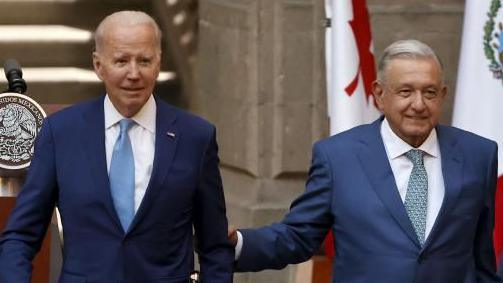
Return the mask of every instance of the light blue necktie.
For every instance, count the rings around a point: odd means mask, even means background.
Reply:
[[[424,166],[423,159],[424,152],[417,149],[412,149],[405,154],[411,161],[413,164],[413,168],[409,180],[404,204],[409,218],[413,226],[421,246],[423,246],[425,241],[426,219],[428,200],[428,184],[427,173]]]
[[[109,174],[110,186],[112,196],[115,208],[121,222],[124,231],[128,231],[129,226],[134,216],[134,206],[135,174],[134,159],[131,143],[129,138],[128,131],[134,123],[131,119],[123,119],[119,122],[120,126],[120,133],[114,146],[111,161]]]

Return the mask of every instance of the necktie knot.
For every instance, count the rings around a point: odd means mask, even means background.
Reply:
[[[423,166],[423,161],[424,151],[417,149],[411,149],[405,154],[408,159],[412,162],[414,166]]]
[[[131,127],[134,123],[134,121],[130,119],[123,119],[119,121],[120,129],[120,134],[123,135],[123,134],[128,132]]]

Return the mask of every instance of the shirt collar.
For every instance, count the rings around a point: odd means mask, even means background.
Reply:
[[[390,159],[394,159],[404,154],[410,150],[414,148],[410,145],[404,141],[397,135],[393,131],[390,126],[386,118],[385,118],[381,125],[381,134],[382,138]],[[440,152],[436,130],[437,129],[433,128],[426,140],[417,148],[431,156],[436,157],[440,157]]]
[[[146,129],[152,133],[155,133],[156,104],[152,94],[145,104],[140,110],[140,111],[131,118],[136,123]],[[107,94],[104,100],[105,127],[106,130],[113,126],[125,117],[119,113],[110,100],[108,94]]]

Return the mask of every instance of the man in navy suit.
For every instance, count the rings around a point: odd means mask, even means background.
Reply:
[[[314,145],[313,156],[305,193],[293,202],[290,211],[281,222],[256,229],[244,229],[230,234],[231,241],[236,245],[237,271],[257,271],[265,269],[280,269],[288,265],[308,260],[324,239],[329,229],[333,230],[335,237],[335,259],[333,269],[333,282],[415,283],[447,283],[500,282],[496,272],[492,241],[494,202],[497,162],[497,146],[494,142],[456,128],[438,125],[442,105],[446,95],[442,67],[435,53],[425,44],[415,40],[393,42],[384,52],[378,66],[378,78],[373,84],[373,91],[378,105],[384,116],[371,124],[360,126],[318,142]]]
[[[23,188],[1,238],[0,265],[0,283],[29,283],[31,274],[31,261],[39,248],[55,206],[59,208],[64,230],[64,248],[62,272],[59,283],[94,282],[100,283],[125,282],[145,283],[154,282],[187,283],[194,266],[193,227],[196,235],[202,282],[212,283],[232,282],[232,275],[234,251],[227,238],[227,223],[223,190],[219,171],[215,128],[206,121],[169,105],[151,95],[160,70],[161,34],[157,25],[151,17],[142,12],[122,11],[110,15],[101,22],[95,33],[96,50],[93,54],[94,71],[104,83],[108,95],[95,100],[70,107],[52,115],[46,119],[37,139],[34,157]]]

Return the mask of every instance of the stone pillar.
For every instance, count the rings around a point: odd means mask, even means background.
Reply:
[[[199,92],[191,101],[192,110],[206,117],[217,126],[222,171],[230,223],[237,227],[255,227],[281,220],[293,199],[303,191],[310,160],[312,143],[327,134],[328,124],[325,99],[323,1],[315,0],[200,0],[200,31],[198,65]],[[236,282],[292,282],[293,266],[281,271],[272,271],[236,275]]]

